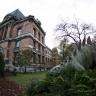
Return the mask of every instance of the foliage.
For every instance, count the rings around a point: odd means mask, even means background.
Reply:
[[[26,74],[26,66],[32,63],[31,60],[33,56],[33,54],[31,50],[27,49],[28,50],[21,50],[17,55],[15,59],[16,65],[20,65],[20,67],[25,66],[25,70],[24,70]]]
[[[60,50],[60,54],[62,55],[62,61],[65,60],[66,60],[66,58],[72,55],[74,49],[75,49],[73,45],[76,45],[72,43],[73,44],[66,44],[66,45],[62,47],[64,48]]]
[[[92,39],[92,46],[93,44],[96,48],[96,33]]]
[[[96,96],[96,70],[89,70],[85,72],[66,72],[63,74],[59,76],[55,77],[50,76],[45,78],[46,79],[42,80],[31,82],[31,83],[26,90],[26,94],[29,96]]]
[[[65,37],[64,39],[60,41],[60,43],[58,47],[60,50],[60,52],[59,52],[62,57],[62,62],[64,60],[66,56],[65,53],[67,51],[65,51],[68,41],[67,37],[66,39]]]
[[[5,65],[3,56],[1,52],[0,53],[0,77],[4,77],[4,67]]]
[[[54,47],[52,50],[52,53],[57,53],[58,55],[58,51],[57,48]]]

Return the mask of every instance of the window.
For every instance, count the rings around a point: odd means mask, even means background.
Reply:
[[[44,38],[42,36],[42,42],[44,45]]]
[[[47,55],[47,50],[45,52]]]
[[[17,37],[20,37],[21,33],[21,28],[19,28],[17,33]],[[16,47],[19,47],[20,45],[20,41],[18,41],[20,40],[16,41]]]
[[[4,29],[3,35],[3,39],[5,39],[7,34],[8,26]]]
[[[46,65],[47,63],[47,56],[46,58]]]
[[[18,55],[18,52],[15,52],[14,55],[14,62],[13,60],[14,65],[17,64],[16,59]]]
[[[1,39],[3,39],[4,32],[4,28],[2,28],[1,31]]]
[[[16,41],[16,47],[19,47],[20,45],[20,41]]]
[[[44,47],[42,47],[42,51],[44,54]]]
[[[17,36],[20,37],[21,33],[21,29],[18,29],[18,31]]]
[[[37,29],[33,28],[33,34],[35,38],[36,36],[36,30]]]
[[[40,42],[40,33],[38,33],[38,39]]]
[[[40,49],[40,45],[38,45],[38,50],[41,51]]]
[[[42,63],[44,63],[44,56],[42,56]]]
[[[33,46],[35,49],[36,45],[36,41],[33,41]]]
[[[36,53],[33,53],[33,63],[36,63]]]
[[[38,55],[38,63],[40,64],[41,63],[40,58],[42,56]]]

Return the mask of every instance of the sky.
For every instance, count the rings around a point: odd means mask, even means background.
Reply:
[[[1,23],[3,19],[6,14],[11,12],[15,10],[15,9],[19,9],[25,16],[32,15],[33,15],[41,21],[42,25],[41,25],[44,30],[46,33],[45,42],[47,46],[51,49],[54,47],[55,47],[54,38],[54,32],[57,24],[59,24],[61,19],[65,20],[69,19],[70,20],[74,20],[75,17],[80,19],[84,21],[85,22],[92,24],[96,27],[96,0],[0,0],[0,21]]]

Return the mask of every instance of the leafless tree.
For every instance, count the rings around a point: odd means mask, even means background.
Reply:
[[[86,41],[86,36],[88,36],[88,35],[96,33],[96,31],[94,27],[90,24],[84,23],[80,23],[79,21],[75,20],[75,23],[71,23],[65,22],[63,19],[62,22],[57,25],[55,31],[56,31],[55,35],[56,33],[56,38],[54,39],[60,39],[65,37],[69,37],[69,38],[73,39],[73,40],[77,45],[79,41],[80,43],[83,37],[84,38],[85,38]]]

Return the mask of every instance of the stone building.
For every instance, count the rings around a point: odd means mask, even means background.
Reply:
[[[16,54],[21,50],[23,50],[31,48],[34,55],[33,61],[31,61],[35,64],[45,64],[50,65],[52,63],[51,60],[52,59],[51,52],[47,46],[46,48],[45,41],[45,37],[46,33],[45,32],[42,28],[41,26],[41,22],[37,19],[35,19],[35,17],[31,15],[30,15],[26,17],[21,13],[19,9],[16,9],[16,10],[12,12],[7,14],[4,18],[2,22],[0,22],[0,45],[3,49],[4,58],[6,62],[12,64],[14,62]]]

